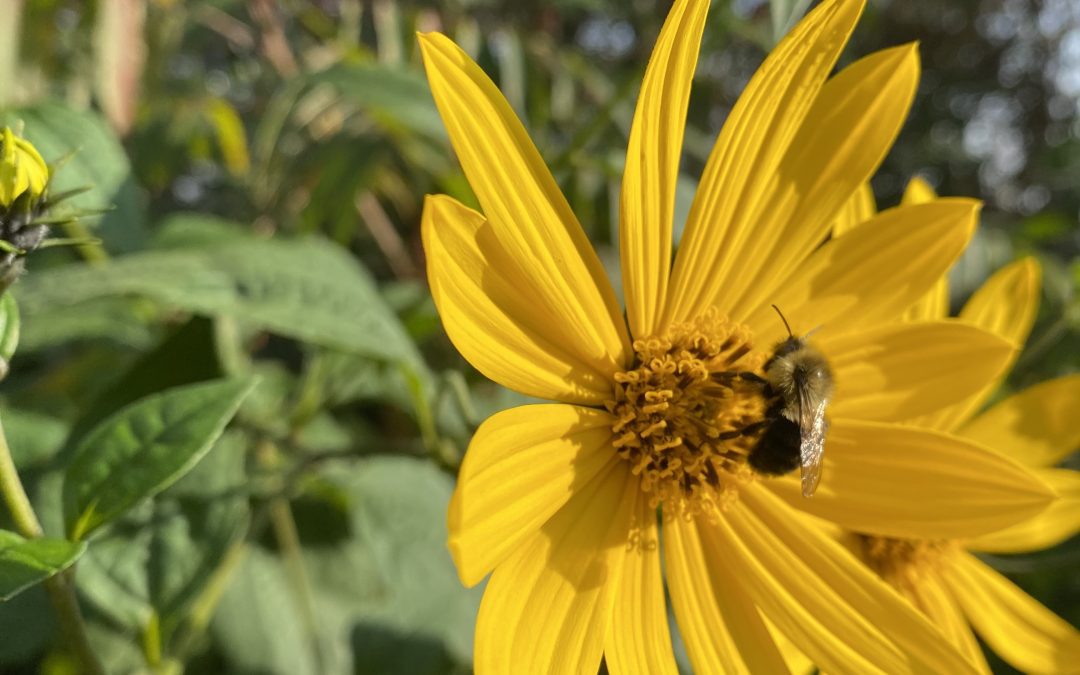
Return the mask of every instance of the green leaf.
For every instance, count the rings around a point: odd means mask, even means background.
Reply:
[[[243,563],[234,575],[218,606],[211,628],[216,643],[230,662],[229,672],[265,673],[269,675],[307,675],[316,673],[312,647],[306,636],[302,619],[284,567],[278,558],[256,547],[251,547]]]
[[[304,549],[309,573],[315,586],[316,604],[323,630],[350,634],[350,648],[360,650],[381,636],[394,635],[399,642],[407,641],[410,647],[397,653],[355,654],[356,666],[376,660],[381,672],[444,673],[444,656],[463,665],[471,662],[473,631],[482,589],[462,587],[446,547],[447,533],[445,515],[454,484],[451,478],[428,462],[411,458],[386,456],[375,457],[345,469],[328,471],[327,476],[339,484],[350,498],[351,538],[331,547]],[[302,520],[302,512],[296,512],[301,532],[312,530],[318,523]],[[427,663],[432,670],[410,670]],[[425,654],[414,661],[409,654]]]
[[[81,594],[116,625],[132,630],[142,630],[152,615],[158,615],[164,640],[186,615],[191,603],[204,587],[229,547],[246,529],[249,510],[245,491],[244,460],[247,441],[239,432],[227,429],[204,460],[167,490],[146,504],[135,507],[94,540],[93,545],[79,563],[78,583]]]
[[[105,241],[109,251],[126,252],[142,248],[146,240],[144,224],[144,200],[131,175],[131,168],[124,149],[105,121],[89,111],[76,111],[54,101],[0,112],[0,125],[13,125],[18,119],[24,122],[23,134],[38,150],[47,162],[53,162],[73,153],[70,159],[51,177],[49,191],[54,194],[90,186],[90,190],[72,197],[58,209],[87,210],[116,206],[104,215],[93,231]]]
[[[350,63],[335,65],[308,78],[308,86],[331,85],[348,101],[370,114],[389,129],[399,128],[436,139],[445,139],[446,134],[426,82],[415,70],[397,69],[374,63]]]
[[[0,662],[9,668],[14,664],[26,662],[45,650],[53,639],[57,630],[55,614],[44,588],[39,585],[26,590],[8,601],[0,603],[0,634],[4,639],[0,641]]]
[[[24,323],[20,343],[21,353],[35,352],[80,340],[98,340],[111,342],[134,351],[150,349],[156,337],[144,307],[140,309],[138,305],[140,301],[121,297],[104,297],[77,305],[63,305],[51,307],[41,307],[34,311],[32,320]]]
[[[51,539],[39,539],[27,540],[12,531],[0,530],[0,601],[6,601],[23,590],[52,576],[72,564],[84,551],[86,547],[85,543]]]
[[[217,379],[224,376],[215,354],[215,346],[212,320],[196,316],[174,330],[155,348],[142,356],[124,373],[95,398],[91,404],[83,410],[73,426],[68,442],[69,447],[75,443],[101,420],[140,398],[173,387]],[[175,368],[178,363],[184,364],[184,368]]]
[[[0,416],[16,467],[22,470],[41,465],[47,462],[61,449],[68,434],[69,424],[58,417],[35,411],[0,405]]]
[[[211,448],[254,385],[252,380],[225,380],[174,388],[149,396],[126,407],[101,423],[76,446],[73,460],[65,473],[64,508],[66,528],[73,539],[81,539],[98,527],[115,519],[136,503],[163,490],[192,468]]]
[[[411,362],[418,367],[423,362],[397,317],[383,303],[371,277],[347,252],[323,239],[247,240],[204,249],[152,252],[120,257],[107,266],[73,265],[40,271],[23,279],[16,291],[26,319],[37,313],[105,297],[130,294],[145,296],[165,304],[201,314],[233,316],[282,335],[320,345],[333,346],[382,359]]]

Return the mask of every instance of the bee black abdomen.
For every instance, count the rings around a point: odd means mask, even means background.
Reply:
[[[801,437],[798,425],[782,415],[778,409],[770,409],[767,415],[768,423],[764,431],[748,456],[748,463],[756,472],[769,475],[784,475],[799,467]]]

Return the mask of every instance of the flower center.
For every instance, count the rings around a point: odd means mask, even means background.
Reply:
[[[946,540],[926,540],[902,539],[865,535],[857,535],[861,546],[861,552],[864,560],[879,576],[895,587],[902,589],[911,589],[917,586],[922,576],[933,571],[938,565],[944,553],[956,544]]]
[[[742,374],[755,373],[760,377],[767,355],[754,350],[749,329],[711,311],[693,321],[671,326],[664,334],[634,341],[635,368],[615,374],[614,399],[605,404],[616,420],[613,425],[614,445],[619,456],[628,461],[653,507],[663,504],[666,513],[709,513],[737,496],[737,485],[752,480],[753,473],[747,465],[747,457],[760,435],[766,407],[761,381]]]

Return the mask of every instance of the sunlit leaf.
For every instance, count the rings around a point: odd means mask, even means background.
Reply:
[[[246,240],[207,248],[149,252],[121,257],[107,266],[72,265],[46,270],[27,277],[16,289],[21,308],[26,316],[105,297],[136,294],[200,314],[232,316],[286,336],[394,361],[421,362],[397,317],[384,305],[369,274],[343,250],[323,240],[312,238],[292,240]]]
[[[25,539],[17,534],[6,530],[0,530],[0,601],[6,601],[23,590],[52,576],[72,564],[85,551],[86,543],[52,539]]]
[[[251,380],[225,380],[170,389],[133,403],[102,422],[79,442],[66,473],[64,489],[64,510],[66,527],[73,539],[81,539],[98,527],[115,519],[136,503],[163,490],[191,468],[212,446],[254,385]]]

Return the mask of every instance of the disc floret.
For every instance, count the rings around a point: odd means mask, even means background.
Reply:
[[[673,325],[662,334],[636,340],[633,345],[636,358],[632,368],[615,374],[614,397],[606,406],[614,416],[613,433],[616,453],[629,463],[653,506],[664,505],[665,513],[700,514],[719,509],[736,496],[736,486],[753,478],[745,460],[757,438],[744,432],[763,420],[765,405],[759,384],[740,375],[751,372],[760,374],[766,356],[754,350],[750,330],[710,311],[693,321]]]

